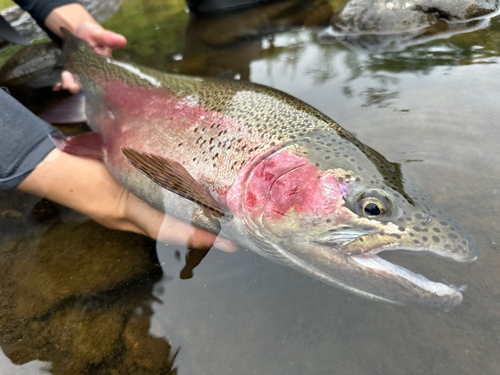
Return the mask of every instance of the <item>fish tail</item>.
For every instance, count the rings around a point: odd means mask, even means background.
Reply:
[[[92,47],[82,40],[73,35],[70,31],[63,27],[62,26],[61,31],[63,35],[63,43],[62,52],[60,56],[58,61],[57,66],[61,68],[68,68],[75,55],[83,53],[94,53]]]

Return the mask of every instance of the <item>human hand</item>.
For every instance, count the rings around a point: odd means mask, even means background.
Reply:
[[[124,47],[127,42],[124,36],[105,29],[101,25],[97,23],[86,21],[75,30],[74,35],[79,38],[85,41],[94,49],[96,53],[111,57],[112,50]]]
[[[111,175],[104,163],[95,159],[75,156],[53,149],[44,159],[17,188],[22,191],[41,196],[80,212],[109,228],[139,233],[169,244],[185,245],[191,248],[202,249],[208,249],[213,246],[223,251],[234,252],[237,248],[232,242],[183,222],[165,214],[153,208],[132,194]]]
[[[121,48],[125,46],[127,42],[124,36],[105,29],[98,23],[86,21],[75,30],[74,35],[88,43],[95,51],[97,53],[110,57],[113,49]],[[62,82],[58,83],[54,86],[54,91],[58,91],[64,89],[69,91],[74,94],[80,91],[80,87],[78,83],[70,72],[64,71],[62,74]]]

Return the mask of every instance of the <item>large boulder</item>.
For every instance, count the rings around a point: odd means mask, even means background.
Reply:
[[[401,50],[411,45],[417,44],[439,38],[446,38],[456,34],[480,29],[488,26],[490,17],[495,14],[500,3],[496,0],[395,0],[391,1],[381,0],[350,0],[333,15],[331,21],[331,27],[320,35],[320,42],[339,41],[352,48],[368,50],[372,52],[394,51]]]

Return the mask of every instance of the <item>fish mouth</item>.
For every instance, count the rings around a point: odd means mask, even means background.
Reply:
[[[447,284],[439,282],[435,282],[428,279],[424,276],[411,271],[403,267],[386,260],[377,255],[370,254],[368,255],[350,255],[349,258],[369,271],[379,274],[386,277],[398,277],[406,280],[424,290],[441,297],[453,295],[460,295],[460,303],[462,299],[461,291],[462,292],[466,290],[467,286],[463,285],[458,287],[452,284]]]
[[[476,243],[471,241],[471,246],[465,251],[455,251],[432,246],[422,247],[407,246],[401,243],[401,239],[395,238],[393,243],[386,241],[393,239],[379,232],[371,232],[365,233],[351,229],[349,231],[337,232],[329,232],[315,239],[314,243],[318,245],[332,248],[344,256],[352,275],[359,274],[359,282],[354,283],[351,276],[345,284],[346,290],[349,285],[354,292],[370,299],[381,300],[401,305],[416,304],[422,304],[446,311],[451,310],[463,300],[462,292],[466,290],[466,285],[456,286],[445,281],[437,282],[383,258],[384,255],[397,252],[414,253],[425,255],[429,254],[447,261],[451,260],[458,263],[467,263],[477,260],[479,250]]]
[[[383,248],[378,251],[362,254],[351,254],[346,256],[364,269],[380,276],[386,279],[397,279],[399,282],[403,280],[434,296],[438,299],[442,299],[448,301],[444,307],[444,311],[450,311],[464,299],[462,293],[467,289],[467,285],[456,286],[446,282],[437,282],[430,280],[424,276],[401,266],[384,259],[379,254],[383,252],[390,251],[408,250],[412,252],[418,251],[420,253],[431,254],[438,257],[457,262],[471,262],[477,259],[477,255],[469,258],[458,257],[454,254],[444,254],[440,249],[420,248],[409,248],[399,247],[395,248]]]

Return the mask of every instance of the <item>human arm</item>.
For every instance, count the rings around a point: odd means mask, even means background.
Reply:
[[[80,212],[109,228],[139,233],[169,244],[183,244],[189,247],[202,249],[214,246],[224,251],[232,252],[235,248],[231,242],[220,238],[213,234],[194,227],[167,215],[151,207],[124,188],[110,173],[103,162],[93,159],[74,156],[54,148],[43,160],[17,187],[21,191],[41,196]]]

